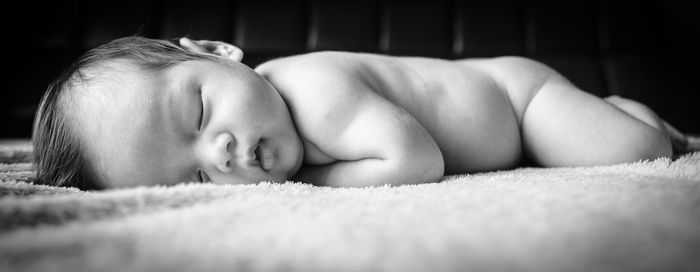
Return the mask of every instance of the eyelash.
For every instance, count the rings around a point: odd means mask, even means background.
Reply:
[[[200,105],[200,109],[198,125],[198,131],[201,131],[202,127],[202,123],[204,118],[204,105],[203,98],[200,90],[199,95]]]
[[[203,97],[201,93],[201,90],[199,90],[200,109],[198,125],[198,130],[196,131],[201,131],[202,129],[202,125],[204,117],[204,104]],[[204,177],[206,177],[206,173],[202,170],[197,170],[197,179],[198,177],[200,183],[205,183],[207,179]]]

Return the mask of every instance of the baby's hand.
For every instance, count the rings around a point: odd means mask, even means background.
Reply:
[[[192,52],[204,54],[210,54],[228,58],[234,61],[240,62],[243,57],[243,51],[239,48],[233,45],[223,42],[219,41],[199,40],[194,41],[184,37],[179,40],[180,45],[185,49]]]

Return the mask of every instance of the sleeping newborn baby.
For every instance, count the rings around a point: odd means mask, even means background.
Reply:
[[[440,181],[442,175],[515,168],[525,158],[544,167],[604,165],[672,156],[672,142],[681,149],[687,146],[686,138],[641,104],[621,97],[599,98],[580,90],[559,74],[541,63],[521,57],[451,60],[341,52],[318,52],[270,60],[253,69],[241,63],[242,52],[234,46],[220,42],[181,39],[177,42],[127,36],[96,48],[79,59],[49,87],[38,109],[33,135],[38,181],[47,184],[93,189],[174,184],[188,182],[208,182],[219,184],[301,181],[323,186],[362,186],[410,184]]]

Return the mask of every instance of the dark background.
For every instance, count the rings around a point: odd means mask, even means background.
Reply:
[[[40,98],[50,81],[86,50],[115,38],[136,34],[154,38],[173,38],[187,35],[192,38],[227,41],[237,45],[245,51],[244,63],[253,66],[273,57],[320,50],[339,50],[381,53],[395,55],[415,55],[448,58],[486,57],[505,55],[521,55],[539,60],[557,69],[584,90],[599,96],[615,94],[635,99],[647,104],[664,118],[685,132],[700,133],[700,91],[698,85],[700,58],[700,25],[690,1],[543,1],[539,0],[417,1],[218,1],[100,1],[72,0],[41,3],[31,1],[2,3],[2,18],[6,38],[1,43],[5,53],[0,105],[0,137],[26,138],[31,136],[31,123]]]

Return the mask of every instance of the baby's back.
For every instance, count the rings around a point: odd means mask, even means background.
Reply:
[[[330,52],[322,52],[283,58],[266,63],[255,69],[264,76],[272,78],[286,71],[304,69],[305,76],[295,80],[326,80],[333,81],[330,86],[341,86],[348,82],[362,82],[380,97],[405,110],[423,125],[439,146],[445,162],[445,174],[451,174],[508,168],[516,165],[521,155],[519,128],[516,116],[506,93],[481,66],[489,60],[468,60],[456,61],[411,57],[393,57],[369,54]],[[298,90],[293,86],[309,86],[305,84],[292,84],[277,87],[284,97],[293,97]],[[314,69],[305,67],[319,67],[311,63],[324,62],[323,69]],[[326,76],[330,71],[334,69],[333,76]],[[328,103],[342,103],[342,101],[328,101]]]

